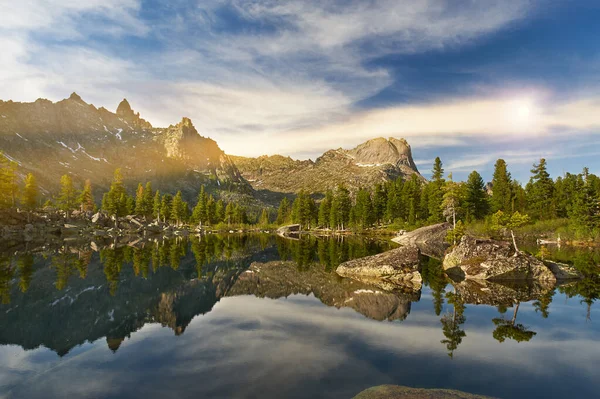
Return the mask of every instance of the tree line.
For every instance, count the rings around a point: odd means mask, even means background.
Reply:
[[[54,208],[70,214],[74,211],[87,212],[96,212],[100,210],[109,216],[118,217],[133,215],[149,220],[153,219],[180,225],[186,223],[203,226],[209,225],[213,226],[222,223],[228,226],[250,224],[268,225],[270,221],[268,209],[263,209],[258,220],[251,220],[245,207],[233,201],[226,202],[206,193],[204,185],[200,190],[193,208],[183,198],[180,190],[174,195],[154,190],[150,181],[145,184],[139,183],[134,195],[130,195],[125,187],[121,170],[116,168],[109,191],[103,194],[100,208],[95,201],[91,180],[86,180],[81,190],[76,188],[72,178],[68,173],[60,178],[60,188],[57,195],[41,204],[41,193],[34,174],[27,174],[22,185],[18,181],[17,171],[18,163],[10,162],[0,153],[0,209],[20,208],[30,212],[43,208]]]
[[[487,186],[478,171],[471,172],[465,182],[455,182],[450,174],[445,176],[442,162],[438,156],[434,163],[430,182],[413,175],[407,181],[400,179],[376,185],[370,190],[361,187],[352,197],[345,186],[339,185],[335,191],[328,191],[318,205],[314,198],[302,190],[291,204],[286,197],[280,202],[277,217],[277,224],[298,223],[305,229],[318,228],[334,230],[363,229],[385,225],[391,225],[408,228],[448,221],[466,223],[495,218],[495,224],[504,226],[519,225],[526,221],[544,221],[560,218],[569,218],[571,224],[581,233],[589,234],[600,229],[600,179],[586,168],[579,174],[567,173],[553,181],[547,170],[547,163],[544,158],[532,166],[530,181],[524,187],[512,177],[504,160],[497,160],[491,184]]]

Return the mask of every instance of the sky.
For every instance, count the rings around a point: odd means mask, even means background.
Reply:
[[[185,1],[131,0],[0,0],[0,99],[29,102],[43,97],[57,102],[75,91],[87,102],[114,110],[123,98],[155,126],[167,126],[189,116],[201,134],[212,138],[229,154],[250,156],[281,154],[300,159],[315,158],[330,148],[351,148],[373,137],[404,137],[410,142],[418,168],[428,177],[434,157],[439,156],[456,179],[463,179],[474,169],[490,180],[496,158],[505,158],[514,177],[526,183],[532,164],[544,156],[554,177],[589,166],[593,173],[600,173],[600,22],[600,2],[594,0],[349,0],[342,1],[214,0]]]

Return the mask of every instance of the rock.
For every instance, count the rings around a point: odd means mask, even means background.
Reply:
[[[431,225],[408,232],[401,230],[396,238],[391,240],[403,246],[417,246],[422,253],[430,257],[441,259],[444,257],[444,253],[448,246],[446,239],[446,233],[451,227],[449,223],[440,223],[442,224]]]
[[[539,280],[556,281],[557,277],[543,262],[530,255],[522,253],[516,254],[510,243],[505,242],[464,236],[459,244],[449,253],[444,257],[443,268],[450,274],[459,274],[464,277],[470,279],[495,280]]]
[[[69,224],[64,224],[63,228],[64,227],[66,229],[75,229],[79,227],[77,225]]]
[[[99,212],[95,214],[94,214],[91,219],[92,223],[96,224],[100,222],[100,221],[105,219],[103,214]]]
[[[551,270],[558,280],[564,280],[581,279],[584,277],[582,273],[580,273],[577,269],[570,265],[549,261],[544,261],[545,265]]]
[[[551,281],[547,281],[543,280],[539,281],[528,280],[510,281],[502,281],[492,282],[484,280],[466,279],[459,282],[451,281],[459,298],[466,304],[480,305],[482,304],[496,307],[499,306],[511,307],[520,302],[527,302],[539,299],[552,292],[555,287],[555,283]]]
[[[336,270],[337,274],[355,279],[367,278],[368,279],[379,279],[412,284],[420,286],[422,281],[420,263],[419,257],[420,253],[419,249],[415,247],[401,247],[376,255],[352,260],[341,264]]]
[[[381,385],[364,390],[354,397],[354,399],[493,399],[491,398],[467,393],[462,391],[439,389],[425,389],[391,385]]]
[[[293,224],[291,225],[283,226],[277,229],[277,234],[281,236],[285,237],[291,234],[296,234],[296,235],[300,232],[301,228],[300,224]]]
[[[104,237],[108,235],[108,233],[106,231],[102,230],[95,230],[93,233],[94,236],[100,237]]]

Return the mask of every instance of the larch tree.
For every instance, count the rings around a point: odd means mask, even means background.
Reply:
[[[60,184],[60,191],[59,195],[57,199],[57,204],[59,209],[68,213],[74,209],[76,203],[77,193],[70,175],[66,174],[61,177]]]
[[[93,195],[91,182],[88,178],[84,184],[84,186],[79,196],[78,201],[81,211],[86,212],[92,212],[96,210],[96,204],[94,200]]]
[[[25,177],[25,184],[24,189],[22,194],[21,203],[24,208],[28,211],[28,222],[30,219],[30,213],[38,206],[39,189],[34,175],[30,173]]]

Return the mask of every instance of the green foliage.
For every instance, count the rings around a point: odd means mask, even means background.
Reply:
[[[288,198],[284,197],[281,201],[278,209],[276,222],[278,225],[282,225],[288,222],[290,218],[291,210]]]
[[[72,211],[75,207],[76,203],[77,193],[70,175],[66,174],[61,177],[60,186],[60,193],[56,201],[58,208],[66,212]]]
[[[133,199],[129,199],[128,195],[123,184],[123,178],[120,169],[116,169],[114,175],[109,192],[104,194],[102,204],[102,209],[112,216],[121,217],[126,215],[133,211],[133,207],[134,203]]]
[[[314,200],[302,189],[298,194],[292,205],[291,216],[292,222],[300,224],[302,229],[308,229],[317,224],[318,211]]]
[[[465,234],[465,230],[466,230],[465,226],[462,221],[458,220],[454,228],[449,230],[448,231],[446,235],[446,240],[449,244],[454,245],[459,242]]]
[[[512,201],[511,178],[509,171],[508,173],[506,162],[502,159],[498,159],[496,163],[492,181],[492,194],[490,202],[491,204],[491,211],[495,213],[499,211],[508,212],[513,212]]]
[[[473,171],[468,177],[465,187],[464,207],[465,211],[465,217],[467,222],[470,222],[474,220],[481,220],[488,214],[490,206],[489,205],[489,199],[485,189],[485,184],[482,177],[477,171]]]
[[[39,189],[35,178],[33,174],[29,173],[25,179],[25,187],[22,193],[21,203],[26,210],[31,211],[35,209],[38,205]]]
[[[547,172],[546,161],[543,157],[538,164],[534,164],[532,171],[531,169],[532,176],[526,188],[527,203],[529,212],[533,218],[541,220],[547,220],[556,216],[554,204],[554,183]]]
[[[444,194],[443,189],[445,181],[443,178],[443,172],[442,163],[439,157],[436,157],[433,168],[431,182],[427,185],[425,190],[428,200],[427,204],[428,208],[429,221],[433,223],[442,222],[444,219],[442,203]],[[417,203],[413,200],[413,208]]]
[[[93,197],[91,181],[89,179],[84,182],[84,187],[79,196],[77,201],[82,211],[88,211],[92,212],[96,210],[97,207]]]
[[[325,198],[321,202],[319,206],[318,217],[318,225],[323,228],[330,228],[330,222],[331,208],[333,200],[333,193],[330,189],[326,193]]]

